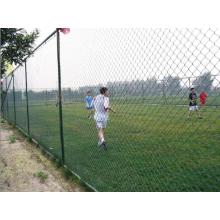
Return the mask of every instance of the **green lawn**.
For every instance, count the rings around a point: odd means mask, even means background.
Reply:
[[[134,102],[126,100],[115,100],[113,104],[118,114],[111,114],[106,133],[106,140],[109,147],[107,152],[97,146],[97,136],[94,120],[87,119],[86,115],[87,113],[83,103],[75,103],[63,106],[64,134],[66,165],[99,191],[220,191],[220,108],[212,107],[206,107],[203,111],[203,119],[198,119],[195,114],[189,121],[187,118],[187,107],[181,106],[155,105],[149,105],[145,102]],[[30,113],[30,120],[31,134],[52,153],[59,157],[61,156],[59,129],[58,109],[53,105],[33,105],[29,107]],[[17,108],[17,114],[18,122],[24,122],[23,118],[25,114],[25,106]]]

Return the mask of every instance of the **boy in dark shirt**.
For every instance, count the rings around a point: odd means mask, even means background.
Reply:
[[[188,118],[190,118],[192,114],[193,111],[196,111],[198,116],[198,118],[202,119],[201,118],[203,117],[201,117],[197,103],[197,96],[194,88],[189,89],[191,90],[190,94],[189,95],[189,111]]]

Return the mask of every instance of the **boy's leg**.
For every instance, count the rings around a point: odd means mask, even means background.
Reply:
[[[104,136],[104,129],[102,128],[100,128],[98,132],[98,136],[100,141],[101,141],[101,143],[105,141]]]
[[[107,121],[96,121],[96,124],[98,133],[98,137],[99,141],[98,142],[98,146],[103,146],[105,150],[107,150],[107,146],[105,141],[104,132],[106,125]]]
[[[189,112],[188,110],[188,118],[190,118],[191,114],[190,110]]]
[[[100,128],[98,131],[98,135],[99,141],[98,142],[98,146],[103,146],[104,149],[107,150],[107,146],[104,138],[104,128]]]
[[[87,109],[88,111],[88,118],[91,119],[93,114],[93,110],[91,109]]]
[[[98,125],[97,127],[98,139],[98,146],[102,145],[101,144],[101,130],[100,132],[101,128],[98,128]]]
[[[93,113],[93,109],[90,109],[89,113],[89,117],[91,120]]]
[[[101,143],[101,144],[106,151],[107,149],[107,147],[104,136],[104,130],[106,129],[102,128],[100,131]]]
[[[192,114],[192,111],[190,109],[188,112],[188,118],[190,118]]]
[[[196,110],[198,118],[203,118],[201,116],[201,112],[199,110],[198,106],[196,106]]]
[[[201,118],[203,118],[201,116],[201,112],[198,110],[196,110],[197,114],[198,117]]]

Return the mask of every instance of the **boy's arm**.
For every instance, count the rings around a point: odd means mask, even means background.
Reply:
[[[109,110],[115,113],[117,112],[110,106],[109,105],[109,98],[106,98],[104,101],[104,108],[106,111]]]
[[[193,95],[189,94],[189,101],[192,101],[192,96]]]
[[[109,106],[110,107],[104,107],[106,111],[109,110],[113,112],[113,113],[117,113],[116,112],[113,108]]]
[[[113,113],[117,113],[116,112],[112,107],[108,107],[108,110],[112,111]]]

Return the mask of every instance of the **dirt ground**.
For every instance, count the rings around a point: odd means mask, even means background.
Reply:
[[[41,150],[34,145],[28,142],[17,130],[12,128],[12,126],[8,125],[6,122],[2,123],[2,119],[0,117],[0,192],[44,192],[48,191],[53,192],[80,192],[86,190],[82,186],[72,180],[67,180],[64,176],[60,169],[56,167],[52,161],[42,154]]]

